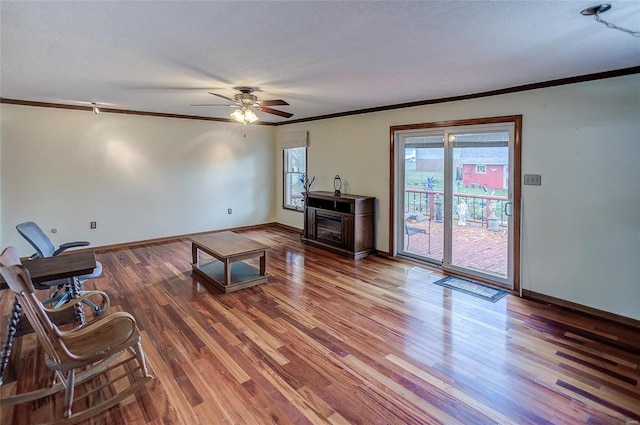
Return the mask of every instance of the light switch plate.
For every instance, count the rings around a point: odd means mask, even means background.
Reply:
[[[524,185],[530,185],[541,186],[541,175],[537,174],[524,174]]]

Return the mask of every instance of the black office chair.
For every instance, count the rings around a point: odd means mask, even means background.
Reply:
[[[52,297],[42,302],[45,307],[49,305],[53,308],[58,308],[72,299],[85,293],[85,291],[78,290],[85,281],[99,277],[102,273],[102,264],[96,261],[96,267],[91,274],[79,276],[69,279],[59,279],[54,281],[44,282],[37,285],[35,289],[43,289],[58,288]],[[88,246],[90,243],[86,241],[81,241],[65,243],[56,248],[52,242],[35,222],[24,222],[16,226],[17,231],[21,235],[35,248],[36,252],[29,259],[46,258],[58,255],[68,249],[78,247]],[[94,310],[96,315],[102,313],[101,309],[91,302],[87,300],[82,301]]]

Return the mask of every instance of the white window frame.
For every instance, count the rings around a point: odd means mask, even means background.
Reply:
[[[486,174],[486,164],[476,164],[476,174]],[[482,171],[479,170],[483,169],[482,170]]]
[[[282,208],[300,211],[303,211],[304,205],[302,194],[304,190],[304,182],[307,175],[308,162],[307,161],[308,132],[302,132],[286,133],[282,135],[280,142],[280,147],[283,152],[283,160],[282,164],[283,176]],[[290,156],[296,149],[304,149],[304,169],[297,168],[293,169],[291,162]]]
[[[304,206],[302,196],[304,180],[306,177],[306,163],[307,147],[299,147],[295,148],[283,149],[283,168],[284,172],[283,189],[283,209],[294,209],[302,212]],[[293,157],[294,151],[300,152],[305,158],[305,165],[304,169],[292,166],[291,159]]]

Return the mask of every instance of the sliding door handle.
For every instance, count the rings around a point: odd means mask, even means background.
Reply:
[[[512,206],[513,203],[510,201],[506,201],[508,202],[505,202],[503,211],[506,216],[510,217],[513,215]]]

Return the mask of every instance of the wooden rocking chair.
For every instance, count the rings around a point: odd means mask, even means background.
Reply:
[[[63,418],[51,421],[52,424],[73,424],[90,418],[101,412],[114,406],[141,388],[154,378],[147,371],[139,333],[135,320],[129,313],[116,312],[106,316],[101,316],[91,322],[68,331],[62,331],[51,320],[35,293],[28,270],[21,265],[17,252],[14,247],[7,247],[0,256],[0,263],[5,265],[0,270],[10,289],[14,291],[25,315],[33,328],[44,351],[46,364],[56,375],[51,386],[27,393],[22,393],[0,399],[0,406],[10,405],[36,400],[59,393],[64,389]],[[82,407],[78,412],[72,411],[74,404]]]

